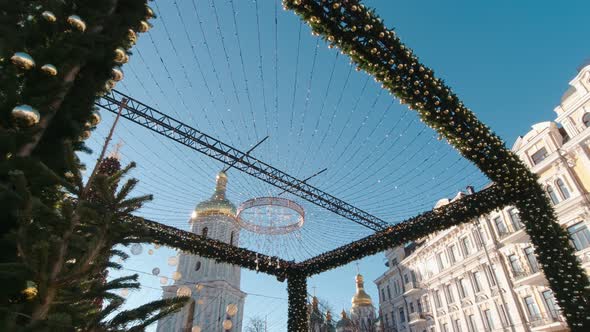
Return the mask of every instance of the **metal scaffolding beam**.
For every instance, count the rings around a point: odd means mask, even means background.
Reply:
[[[221,162],[257,178],[280,189],[291,193],[328,210],[359,224],[376,231],[382,230],[389,226],[385,221],[337,198],[255,158],[250,155],[181,122],[116,90],[113,90],[96,101],[96,105],[103,109],[116,113],[121,105],[124,107],[120,116],[151,130]],[[123,105],[123,99],[127,99],[127,104]]]

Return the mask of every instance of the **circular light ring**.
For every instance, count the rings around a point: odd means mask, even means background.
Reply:
[[[241,227],[249,231],[260,234],[271,235],[278,235],[287,234],[299,229],[303,226],[305,219],[305,212],[302,206],[291,200],[279,197],[258,197],[244,202],[239,206],[236,213],[238,222]],[[258,207],[282,207],[290,210],[294,212],[298,215],[297,221],[286,225],[274,226],[269,226],[258,224],[243,218],[242,217],[243,211]]]

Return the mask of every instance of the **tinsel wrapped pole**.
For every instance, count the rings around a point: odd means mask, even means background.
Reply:
[[[307,283],[306,276],[301,272],[294,271],[289,274],[287,281],[288,295],[288,332],[308,332],[308,325],[307,296]]]

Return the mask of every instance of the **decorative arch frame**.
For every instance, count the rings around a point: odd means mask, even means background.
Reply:
[[[287,280],[289,303],[288,330],[292,332],[303,332],[307,330],[308,313],[306,308],[307,278],[371,255],[462,223],[467,223],[480,216],[509,205],[515,206],[520,212],[521,220],[535,248],[535,252],[558,302],[572,331],[590,330],[590,283],[575,255],[566,232],[557,222],[555,214],[543,187],[538,182],[538,177],[530,171],[520,159],[506,147],[502,140],[477,118],[442,80],[436,77],[434,71],[421,63],[416,55],[400,41],[393,30],[386,28],[380,18],[357,0],[283,0],[284,8],[295,12],[302,20],[310,25],[314,34],[321,35],[331,47],[337,47],[357,64],[357,68],[373,76],[383,87],[417,113],[421,121],[435,130],[464,157],[476,165],[493,183],[491,187],[377,232],[367,237],[301,262],[287,261],[241,248],[141,218],[129,219],[132,228],[129,237],[167,245],[197,255],[276,276],[279,281]]]

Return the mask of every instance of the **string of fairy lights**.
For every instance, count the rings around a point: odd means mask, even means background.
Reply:
[[[253,155],[302,179],[326,167],[328,171],[310,180],[312,184],[390,222],[394,223],[431,208],[437,199],[453,196],[467,185],[482,186],[488,181],[474,167],[462,159],[404,107],[391,102],[383,91],[369,76],[355,71],[345,58],[309,33],[309,27],[265,2],[203,1],[160,3],[153,7],[158,15],[155,25],[140,42],[127,69],[128,75],[118,89],[245,151],[266,136],[271,138],[254,150]],[[140,210],[141,215],[184,230],[190,230],[189,215],[195,204],[210,197],[214,187],[214,176],[223,166],[133,124],[121,122],[114,138],[123,142],[120,152],[123,162],[136,161],[139,169],[133,174],[141,180],[136,194],[154,194],[154,201]],[[262,235],[242,230],[239,246],[289,260],[302,261],[369,235],[373,232],[287,193],[282,196],[294,200],[305,207],[307,221],[300,230],[284,235]],[[237,204],[254,197],[277,196],[279,190],[234,170],[229,170],[228,197]],[[105,124],[94,133],[91,142],[96,146],[102,142],[112,115],[103,114]],[[283,326],[285,321],[278,318],[276,324]]]
[[[272,5],[257,1],[251,3],[203,1],[190,1],[185,3],[156,3],[153,8],[158,16],[155,26],[139,44],[128,67],[129,74],[118,88],[200,129],[245,150],[265,133],[271,137],[254,151],[254,155],[302,178],[326,167],[328,171],[309,181],[318,187],[390,222],[394,223],[431,208],[438,199],[453,196],[467,185],[483,186],[488,180],[445,144],[436,140],[436,136],[405,108],[392,103],[382,90],[365,74],[355,72],[345,58],[309,33],[309,28]],[[163,219],[164,223],[186,229],[188,217],[193,206],[211,195],[214,175],[222,167],[153,133],[139,135],[142,140],[128,135],[142,129],[123,123],[116,135],[125,144],[122,150],[126,158],[137,162],[146,179],[138,174],[145,187],[139,186],[142,193],[156,193],[154,203],[141,210],[145,215]],[[291,259],[302,259],[347,243],[371,233],[361,227],[306,202],[300,202],[306,207],[307,219],[302,230],[291,235],[272,238],[256,235],[242,237],[244,245]],[[258,196],[275,196],[278,190],[254,179],[248,178],[231,169],[228,193],[236,203]],[[287,193],[285,197],[301,201]],[[97,130],[96,143],[101,142]]]

